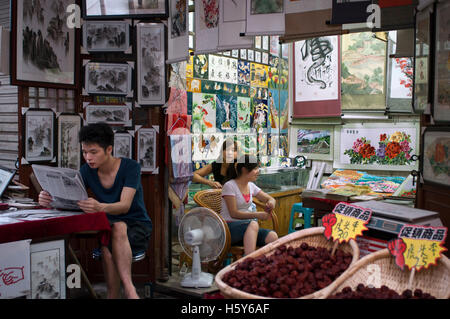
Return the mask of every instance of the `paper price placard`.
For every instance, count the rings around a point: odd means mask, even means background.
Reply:
[[[356,237],[362,235],[363,231],[367,230],[367,225],[373,212],[369,209],[342,202],[334,206],[333,213],[325,215],[322,219],[322,223],[325,228],[324,236],[328,239],[332,238],[333,241],[340,241],[338,243],[347,242],[351,239],[356,240]]]
[[[388,243],[388,248],[390,252],[395,258],[396,263],[402,270],[406,265],[410,271],[414,268],[418,271],[423,268],[427,268],[431,265],[436,265],[437,260],[440,258],[442,253],[448,249],[443,246],[447,235],[448,229],[445,227],[430,227],[418,225],[404,225],[400,231],[397,239],[393,240]]]

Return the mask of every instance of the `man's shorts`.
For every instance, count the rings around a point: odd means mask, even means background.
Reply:
[[[132,251],[133,256],[137,254],[138,252],[147,251],[151,235],[152,229],[152,225],[151,221],[147,222],[142,221],[126,220],[122,220],[127,226],[127,234],[128,238]],[[108,247],[112,254],[112,241],[110,240]],[[120,222],[118,220],[116,221],[110,222],[111,226],[116,222]]]
[[[231,237],[231,245],[242,245],[243,238],[246,231],[252,219],[247,219],[245,220],[233,221],[227,222]],[[259,228],[256,245],[260,247],[266,245],[265,240],[267,236],[271,230],[266,229],[262,228]]]

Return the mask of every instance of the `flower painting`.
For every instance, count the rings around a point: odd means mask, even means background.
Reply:
[[[418,127],[413,127],[417,124],[409,123],[404,123],[404,125],[392,124],[380,125],[377,129],[376,124],[368,124],[348,124],[336,129],[335,135],[340,145],[340,154],[335,155],[335,167],[340,168],[373,169],[408,170],[415,168],[417,164],[412,156],[418,153],[417,139],[418,133]]]
[[[216,94],[193,93],[192,116],[192,132],[195,133],[215,132],[216,122]]]
[[[214,28],[218,26],[219,16],[219,0],[202,0],[203,8],[203,13],[202,11],[204,25],[207,28]]]
[[[407,165],[411,163],[411,135],[401,131],[397,131],[390,135],[385,134],[387,133],[380,134],[378,142],[367,140],[366,137],[357,138],[354,142],[352,148],[346,149],[343,154],[350,156],[350,164],[371,164],[375,163],[383,165]]]
[[[423,166],[422,171],[425,182],[437,183],[450,186],[450,131],[437,131],[441,128],[427,128],[424,134],[423,143]]]

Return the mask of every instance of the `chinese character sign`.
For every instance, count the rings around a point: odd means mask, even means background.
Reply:
[[[357,236],[361,236],[363,232],[368,229],[366,226],[370,219],[372,212],[370,209],[360,207],[342,202],[335,206],[333,213],[326,215],[322,218],[322,223],[325,228],[324,236],[328,239],[332,238],[335,241],[340,241],[338,243],[347,242],[351,239],[355,240]]]
[[[389,251],[395,258],[396,263],[402,270],[406,264],[410,271],[413,267],[418,271],[423,268],[427,268],[431,265],[436,265],[436,261],[440,258],[442,253],[447,250],[443,245],[445,241],[448,231],[446,227],[430,227],[418,225],[404,225],[400,231],[398,236],[399,238],[389,242],[388,247]]]

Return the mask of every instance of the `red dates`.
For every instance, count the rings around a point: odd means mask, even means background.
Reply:
[[[348,268],[352,260],[352,255],[337,249],[335,256],[331,256],[331,250],[321,247],[314,247],[310,246],[306,243],[302,243],[300,246],[295,248],[284,245],[279,246],[271,255],[264,255],[253,258],[247,258],[236,265],[235,269],[225,274],[222,279],[225,283],[234,288],[253,294],[261,296],[279,298],[297,298],[307,295],[324,288],[330,284]]]
[[[340,292],[335,294],[328,297],[328,299],[435,299],[435,297],[427,293],[423,293],[421,289],[417,289],[413,292],[409,289],[404,291],[401,295],[395,291],[384,285],[379,288],[367,287],[363,284],[359,284],[354,291],[349,287],[345,287]]]

